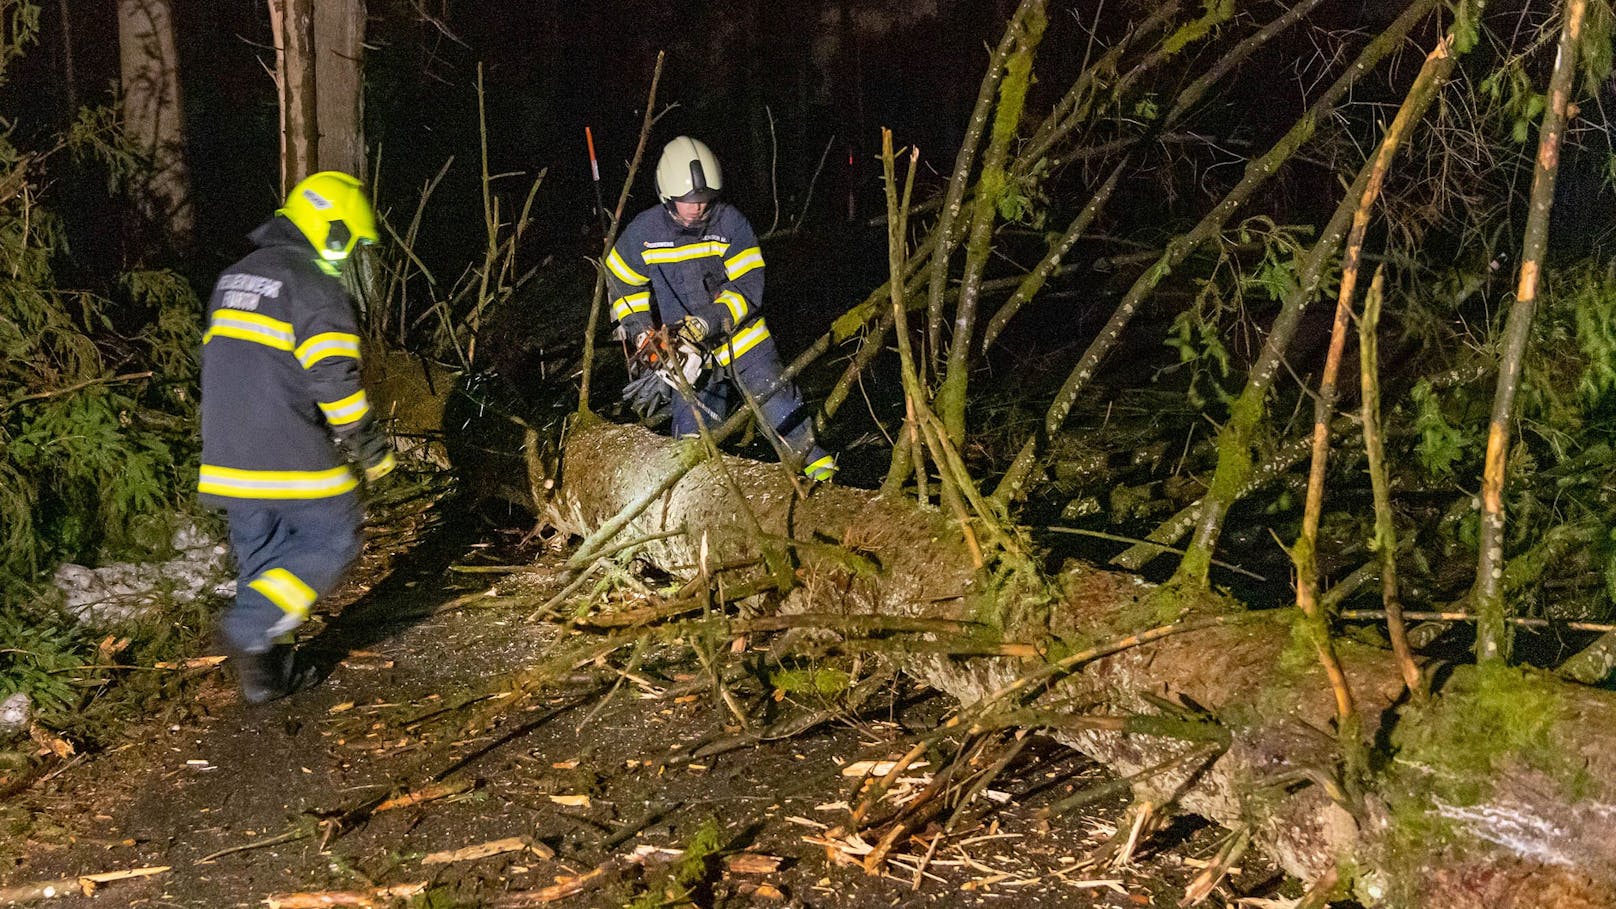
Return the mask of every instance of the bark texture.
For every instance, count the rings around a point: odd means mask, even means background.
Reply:
[[[186,250],[194,243],[195,219],[190,190],[190,178],[185,152],[184,122],[179,77],[179,62],[170,0],[120,0],[118,7],[120,74],[126,132],[131,142],[150,159],[151,171],[134,186],[137,208],[145,220],[163,230],[176,249]]]
[[[275,74],[280,103],[281,149],[281,197],[285,196],[297,182],[317,171],[319,158],[319,138],[313,0],[267,0],[276,46],[277,69]]]
[[[1144,797],[1171,802],[1228,826],[1250,826],[1257,841],[1289,872],[1312,881],[1341,866],[1365,902],[1430,908],[1616,906],[1616,840],[1607,835],[1616,814],[1616,750],[1607,739],[1616,725],[1616,696],[1508,669],[1507,686],[1470,666],[1439,672],[1441,696],[1417,710],[1399,705],[1402,680],[1390,653],[1354,645],[1342,646],[1342,659],[1368,733],[1390,743],[1387,760],[1365,783],[1357,818],[1324,792],[1336,760],[1331,691],[1279,613],[1173,635],[1087,664],[1052,687],[1041,703],[1049,709],[1123,715],[1159,714],[1156,697],[1215,715],[1231,735],[1231,748],[1214,758],[1188,761],[1138,784]],[[695,564],[705,540],[710,564],[754,557],[770,538],[796,539],[800,586],[780,608],[934,617],[980,623],[985,636],[1075,650],[1181,618],[1239,612],[1240,606],[1211,595],[1173,601],[1136,576],[1083,565],[1065,568],[1053,603],[975,571],[958,531],[937,513],[861,490],[826,486],[799,500],[779,467],[729,457],[699,465],[624,532],[624,538],[685,528],[685,534],[647,544],[648,555],[668,567]],[[559,488],[546,507],[562,529],[587,534],[675,470],[695,450],[637,427],[598,424],[575,431],[565,446]],[[969,705],[1043,664],[1039,661],[918,654],[901,658],[907,671]],[[1063,732],[1051,721],[1052,734],[1128,775],[1207,745],[1178,738],[1085,730]],[[877,568],[861,570],[831,550],[837,545]]]
[[[363,80],[364,41],[367,11],[366,0],[322,0],[314,9],[314,49],[318,81],[317,106],[318,146],[318,170],[341,170],[365,182],[368,176],[363,120]]]

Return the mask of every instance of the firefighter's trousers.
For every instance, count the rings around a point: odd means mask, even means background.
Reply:
[[[710,428],[727,416],[731,407],[747,407],[742,391],[730,386],[737,385],[758,402],[764,418],[801,462],[803,472],[815,479],[828,479],[836,470],[834,459],[817,445],[810,415],[794,382],[786,382],[769,398],[762,397],[780,380],[783,367],[772,338],[767,338],[726,366],[719,367],[695,393],[695,407],[681,394],[675,393],[671,404],[672,434],[677,438],[698,436],[698,415]]]
[[[249,654],[266,652],[274,643],[289,642],[293,631],[307,618],[314,602],[337,585],[361,551],[362,509],[355,495],[342,495],[331,498],[285,503],[253,501],[231,506],[227,511],[232,546],[238,566],[237,599],[221,620],[223,636],[231,647]]]

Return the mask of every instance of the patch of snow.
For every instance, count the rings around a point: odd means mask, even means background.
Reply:
[[[165,562],[115,562],[95,568],[69,563],[59,566],[53,577],[54,586],[63,593],[65,607],[83,623],[92,627],[113,626],[146,617],[166,602],[189,603],[203,595],[234,596],[227,546],[188,521],[175,529],[171,543],[178,554]]]
[[[29,726],[31,718],[31,700],[25,692],[16,692],[0,703],[0,742],[24,734]]]
[[[1479,838],[1504,848],[1519,856],[1533,858],[1551,865],[1574,868],[1575,860],[1554,845],[1565,840],[1568,831],[1550,819],[1525,810],[1496,805],[1456,806],[1437,801],[1436,806],[1440,817],[1466,823],[1471,833]]]

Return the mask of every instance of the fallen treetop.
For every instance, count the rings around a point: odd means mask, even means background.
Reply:
[[[977,570],[956,526],[933,510],[846,487],[819,487],[801,499],[780,467],[725,456],[698,464],[622,531],[623,539],[685,531],[647,542],[641,551],[666,568],[686,572],[769,559],[771,547],[788,552],[797,584],[777,605],[783,611],[926,617],[967,623],[982,640],[1034,644],[1043,660],[897,654],[906,671],[976,709],[961,714],[974,723],[1010,722],[1041,728],[1135,780],[1136,801],[1181,807],[1248,834],[1289,872],[1310,882],[1335,873],[1365,902],[1424,907],[1588,907],[1616,905],[1616,840],[1608,836],[1616,804],[1616,696],[1525,670],[1434,666],[1434,696],[1420,708],[1401,703],[1402,681],[1389,652],[1343,643],[1341,656],[1375,750],[1371,765],[1358,774],[1341,768],[1330,689],[1285,611],[1255,613],[1214,594],[1177,594],[1128,574],[1069,564],[1051,586]],[[576,430],[565,446],[561,484],[547,506],[557,527],[585,536],[700,457],[700,449],[630,426],[598,424]]]

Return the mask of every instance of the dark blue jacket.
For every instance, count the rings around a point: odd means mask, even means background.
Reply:
[[[631,339],[657,322],[669,326],[689,314],[707,322],[709,342],[720,365],[726,365],[768,338],[768,330],[760,318],[764,286],[764,262],[754,230],[745,217],[730,204],[715,201],[703,226],[683,228],[662,205],[645,210],[625,227],[606,261],[612,316]]]
[[[202,502],[224,507],[246,501],[287,501],[320,499],[353,494],[358,481],[338,450],[386,452],[360,382],[360,340],[351,300],[337,276],[325,272],[314,248],[286,218],[277,216],[250,235],[259,248],[222,273],[208,302],[202,352],[202,462],[199,489]]]

